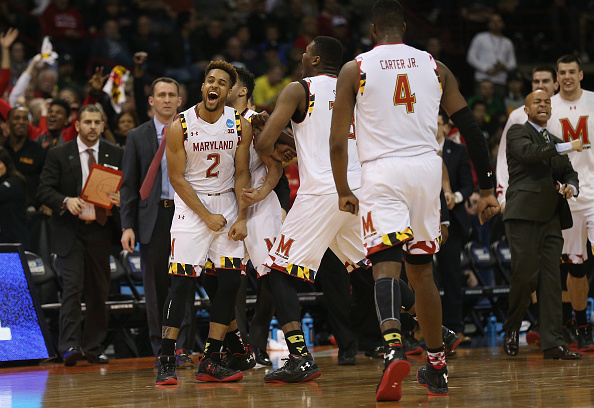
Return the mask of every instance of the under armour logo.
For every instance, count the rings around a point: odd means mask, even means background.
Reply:
[[[307,362],[303,364],[300,368],[303,372],[304,371],[308,368],[310,367],[310,366],[309,362]]]
[[[576,109],[577,111],[577,107],[575,106],[570,106],[570,111]]]
[[[487,174],[487,177],[491,177],[492,176],[492,172],[490,170]]]
[[[444,373],[443,376],[444,380],[447,385],[448,382],[448,375]]]
[[[399,384],[398,382],[394,382],[392,386],[392,388],[396,388]]]

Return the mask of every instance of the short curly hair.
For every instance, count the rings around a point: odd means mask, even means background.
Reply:
[[[229,76],[231,81],[230,88],[234,86],[237,81],[238,74],[235,68],[229,63],[225,61],[211,61],[207,67],[205,71],[206,75],[213,69],[219,69],[227,72]]]

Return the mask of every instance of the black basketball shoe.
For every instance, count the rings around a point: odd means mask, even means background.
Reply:
[[[236,370],[244,371],[252,368],[256,365],[256,361],[249,346],[245,348],[244,353],[236,353],[232,354],[228,349],[224,359],[223,364],[228,368]]]
[[[376,390],[376,401],[399,401],[402,396],[401,383],[408,374],[411,366],[406,357],[405,350],[401,347],[391,347],[385,350],[384,360],[385,368],[380,381]]]
[[[223,355],[222,353],[212,353],[209,358],[202,358],[195,376],[195,379],[199,381],[210,382],[232,382],[241,380],[244,377],[241,371],[229,368],[222,363]]]
[[[429,396],[446,396],[448,393],[448,375],[447,366],[445,366],[441,369],[436,369],[428,364],[427,365],[418,369],[417,374],[417,381],[422,385],[428,389]]]
[[[176,385],[178,382],[176,374],[176,358],[173,356],[161,356],[159,359],[160,363],[156,380],[156,385]]]
[[[290,354],[288,359],[283,359],[286,363],[278,369],[271,372],[264,377],[264,381],[268,383],[294,383],[311,381],[321,376],[321,372],[312,355],[308,354],[304,356],[301,356]]]

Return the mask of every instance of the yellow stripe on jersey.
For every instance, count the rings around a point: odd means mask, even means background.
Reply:
[[[441,78],[439,72],[440,71],[436,68],[434,71],[437,77],[438,82],[440,87],[440,89],[443,93],[443,90]]]
[[[390,233],[382,236],[382,241],[384,245],[388,246],[392,246],[411,239],[413,238],[413,233],[410,228],[406,228],[406,230],[399,232]]]
[[[183,113],[179,113],[180,121],[183,131],[183,139],[186,140],[187,140],[188,136],[187,130],[187,126],[186,119]]]
[[[221,268],[230,269],[241,269],[241,259],[239,258],[227,257],[220,257],[220,260]]]
[[[308,114],[311,116],[314,106],[315,102],[315,94],[311,94],[309,98],[309,103]]]
[[[286,268],[286,269],[289,274],[308,281],[311,281],[310,276],[310,270],[311,269],[300,266],[292,264],[289,263]]]
[[[234,109],[236,126],[237,130],[237,134],[240,141],[241,139],[242,134],[241,121],[241,117],[238,111]]]
[[[359,90],[361,95],[363,95],[366,83],[366,73],[361,73],[360,76],[360,81]]]
[[[194,270],[193,265],[189,264],[176,263],[172,262],[171,264],[170,262],[168,274],[176,275],[189,276],[194,276]]]

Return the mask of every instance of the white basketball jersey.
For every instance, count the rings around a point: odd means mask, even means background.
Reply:
[[[429,153],[435,154],[440,150],[436,139],[438,114],[442,91],[438,68],[435,61],[430,54],[401,43],[378,45],[368,52],[362,54],[355,58],[359,67],[360,83],[356,101],[356,128],[360,163],[384,157],[410,157]]]
[[[197,193],[212,194],[224,192],[234,188],[235,158],[236,149],[241,137],[241,125],[239,112],[227,106],[218,121],[212,124],[205,121],[198,116],[196,105],[180,114],[180,119],[184,133],[184,144],[186,155],[186,169],[184,177]]]
[[[591,208],[594,203],[594,152],[592,148],[590,138],[594,136],[594,92],[583,90],[581,97],[575,101],[568,101],[561,98],[560,93],[551,98],[552,106],[552,113],[547,125],[549,132],[566,142],[576,139],[581,138],[585,149],[581,152],[570,152],[568,156],[574,169],[578,172],[579,182],[579,194],[575,201],[569,200],[570,208],[575,211]]]
[[[255,135],[250,146],[250,159],[249,168],[251,176],[251,186],[254,188],[260,188],[263,184],[267,174],[268,170],[266,166],[257,153],[255,149]],[[257,112],[247,108],[241,114],[244,118],[250,122],[252,117],[257,114]]]
[[[496,167],[497,187],[496,193],[498,201],[501,204],[507,200],[505,196],[509,183],[509,175],[507,163],[506,148],[506,135],[512,125],[525,123],[528,119],[527,115],[524,110],[524,105],[511,112],[508,118],[501,137],[497,155]]]
[[[319,75],[314,77],[303,78],[308,90],[308,107],[304,119],[300,122],[291,121],[295,135],[295,141],[297,153],[300,185],[297,194],[305,194],[318,195],[336,193],[336,189],[331,166],[329,145],[332,111],[336,95],[336,76]],[[348,163],[347,174],[350,190],[360,189],[361,181],[361,168],[358,157],[354,132],[352,127],[348,142]]]

